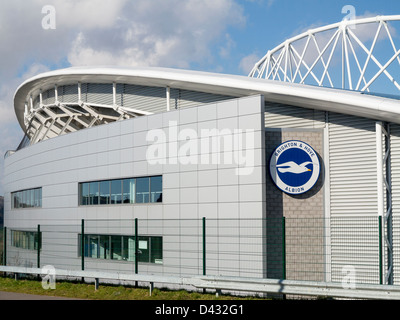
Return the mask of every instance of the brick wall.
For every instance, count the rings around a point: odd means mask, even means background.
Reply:
[[[322,156],[323,152],[323,131],[319,130],[289,129],[291,130],[267,129],[266,134],[266,159],[267,163],[266,194],[267,240],[267,278],[283,278],[283,256],[282,252],[283,244],[282,232],[283,226],[282,217],[285,217],[285,239],[286,253],[285,257],[286,263],[286,279],[297,280],[324,280],[324,274],[324,227],[324,201],[323,197],[324,169]],[[306,193],[299,195],[288,195],[277,188],[269,175],[269,162],[272,152],[278,145],[288,140],[300,140],[309,144],[318,154],[321,165],[321,173],[316,185]]]

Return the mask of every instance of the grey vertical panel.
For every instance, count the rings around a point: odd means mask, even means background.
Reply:
[[[375,120],[340,114],[329,113],[329,158],[331,227],[331,255],[332,281],[339,281],[343,280],[343,268],[350,265],[355,268],[357,282],[372,283],[379,283],[379,230],[378,226],[376,140],[375,125]]]
[[[379,238],[378,217],[367,217],[363,216],[357,217],[343,217],[337,216],[331,218],[331,257],[332,261],[331,266],[331,273],[332,281],[337,282],[350,280],[349,275],[354,276],[355,283],[362,283],[379,284],[379,249],[378,240]]]
[[[61,91],[63,92],[62,96],[59,96],[59,100],[62,102],[67,103],[77,103],[78,101],[78,85],[76,84],[74,85],[67,85],[62,87],[63,90]]]
[[[288,105],[284,105],[276,103],[266,102],[265,105],[265,127],[272,128],[323,128],[325,125],[325,112],[317,110],[297,107],[292,106]]]
[[[42,94],[43,102],[44,105],[53,104],[55,103],[55,89],[49,89]]]
[[[229,99],[230,99],[234,98],[230,96],[214,94],[194,91],[187,90],[183,90],[179,89],[178,92],[178,107],[181,108],[186,108],[196,106],[205,105],[203,104],[213,103]]]
[[[124,85],[122,84],[117,84],[116,87],[116,104],[120,106],[122,106],[123,101],[123,97]]]
[[[107,84],[95,83],[89,83],[87,89],[87,101],[88,103],[108,105],[113,105],[113,84],[111,83]]]
[[[81,99],[83,102],[87,102],[87,95],[89,84],[87,83],[82,83],[81,86]]]
[[[166,88],[162,87],[150,87],[135,85],[131,85],[125,84],[122,104],[124,107],[128,107],[154,113],[166,111]]]
[[[329,131],[331,198],[331,215],[346,214],[372,215],[377,216],[377,184],[376,161],[376,146],[375,121],[368,119],[339,114],[329,114],[329,120],[330,122]]]

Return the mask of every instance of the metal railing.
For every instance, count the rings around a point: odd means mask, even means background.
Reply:
[[[156,283],[167,284],[171,284],[201,289],[209,289],[214,290],[218,296],[223,290],[230,292],[242,292],[272,294],[309,296],[316,297],[330,297],[356,299],[381,299],[400,300],[400,286],[386,285],[370,285],[362,284],[352,287],[345,287],[338,283],[268,279],[239,278],[235,277],[202,276],[184,277],[149,275],[145,275],[88,271],[82,271],[55,269],[53,274],[55,283],[55,277],[70,278],[94,278],[95,290],[99,289],[100,280],[130,281],[135,282],[148,283],[150,296]],[[48,282],[49,269],[14,267],[0,266],[0,272],[16,274],[33,275],[39,275]]]
[[[211,288],[213,283],[221,289],[239,290],[240,285],[229,286],[219,280],[230,279],[235,283],[252,282],[267,285],[282,283],[289,284],[295,281],[297,289],[291,289],[293,293],[305,286],[311,285],[335,291],[345,288],[358,288],[371,285],[386,292],[382,295],[389,297],[383,275],[386,265],[386,248],[383,239],[381,223],[379,217],[335,218],[328,219],[312,218],[281,218],[262,219],[179,219],[82,220],[79,225],[40,225],[30,230],[17,230],[4,227],[3,262],[4,266],[32,269],[50,265],[59,270],[136,275],[141,276],[150,275],[165,277],[205,279],[212,282],[203,283],[205,287]],[[256,287],[250,286],[249,291],[259,292]],[[319,291],[308,289],[303,294]],[[268,292],[275,292],[272,287],[268,287]],[[396,290],[397,286],[388,286]]]

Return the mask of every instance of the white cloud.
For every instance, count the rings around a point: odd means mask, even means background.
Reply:
[[[123,11],[124,7],[128,2],[127,0],[85,0],[75,1],[53,0],[52,4],[56,10],[57,14],[57,27],[70,30],[84,30],[103,29],[113,27],[118,18]],[[47,0],[37,0],[37,2],[41,4],[51,2]]]
[[[239,66],[239,67],[245,74],[249,74],[253,67],[254,67],[255,63],[259,61],[260,59],[260,58],[257,54],[253,53],[253,54],[248,55],[241,59]]]
[[[230,54],[232,49],[236,47],[236,43],[235,42],[228,33],[225,36],[225,42],[223,46],[220,46],[219,53],[219,55],[223,58],[228,58]]]
[[[228,0],[212,1],[208,0],[204,1],[191,0],[183,1],[178,0],[162,1],[155,1],[139,0],[132,3],[126,3],[112,26],[105,31],[97,29],[93,30],[82,30],[76,37],[68,55],[69,62],[73,65],[114,64],[132,66],[143,65],[156,66],[183,67],[187,68],[192,62],[202,62],[211,59],[211,47],[221,38],[226,35],[226,30],[230,25],[238,26],[243,25],[245,20],[241,8],[233,1]]]
[[[47,70],[68,66],[97,65],[153,66],[188,68],[193,64],[208,63],[219,55],[228,54],[233,42],[229,35],[229,27],[242,27],[246,21],[239,0],[113,0],[30,0],[2,0],[0,14],[0,134],[2,138],[0,145],[0,153],[16,148],[23,135],[14,114],[13,101],[14,91],[27,78]],[[42,13],[42,8],[46,5],[54,6],[56,15],[56,30],[46,30],[42,28],[42,21],[46,15]],[[0,175],[0,194],[3,193],[1,183],[4,178]],[[217,45],[221,39],[226,42],[223,47]],[[3,161],[0,156],[0,167]]]
[[[15,88],[19,86],[23,81],[38,73],[49,71],[46,66],[39,64],[34,64],[20,77],[14,78],[0,84],[0,161],[0,195],[3,195],[2,183],[4,179],[3,176],[3,171],[4,161],[3,157],[7,151],[16,149],[22,139],[24,134],[17,122],[16,116],[14,112],[13,100]]]

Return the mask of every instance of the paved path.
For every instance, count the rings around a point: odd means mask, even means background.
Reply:
[[[0,300],[80,300],[78,299],[61,297],[57,297],[42,295],[37,295],[18,293],[10,292],[0,291]]]

